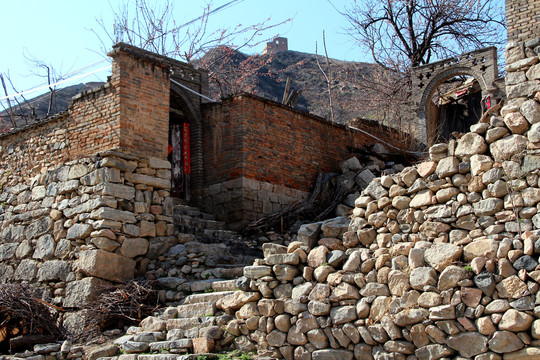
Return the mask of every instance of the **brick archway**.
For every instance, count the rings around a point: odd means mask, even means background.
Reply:
[[[482,90],[482,97],[496,94],[496,89],[494,83],[498,76],[497,59],[497,52],[495,47],[487,48],[464,54],[457,58],[452,58],[429,64],[419,67],[413,69],[412,80],[412,105],[415,110],[416,118],[416,136],[422,142],[429,143],[428,135],[432,130],[431,122],[427,114],[427,106],[438,86],[454,76],[465,75],[474,77],[479,83]]]

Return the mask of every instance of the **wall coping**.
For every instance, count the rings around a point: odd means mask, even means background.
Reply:
[[[30,129],[35,128],[48,123],[61,120],[65,118],[69,115],[67,110],[55,114],[51,116],[39,119],[27,125],[22,126],[4,133],[0,134],[0,139],[4,139],[12,135],[24,132]]]
[[[375,135],[370,133],[369,130],[375,127],[378,127],[387,132],[395,136],[400,135],[397,130],[382,124],[375,120],[360,118],[352,119],[359,123],[354,126],[334,122],[322,117],[303,110],[296,109],[278,102],[249,93],[243,92],[242,93],[234,94],[221,99],[219,102],[202,104],[203,112],[206,108],[210,109],[214,107],[219,106],[225,103],[231,103],[236,99],[240,100],[244,97],[278,108],[284,109],[293,113],[304,116],[316,121],[354,133],[359,133],[366,134],[379,142],[384,144],[385,142]],[[394,146],[391,147],[395,150],[410,153],[410,151]],[[417,156],[421,153],[413,152],[412,153]],[[366,129],[361,128],[366,125]]]
[[[96,94],[102,92],[111,87],[111,84],[108,82],[101,85],[79,93],[73,96],[66,110],[59,112],[48,117],[41,118],[27,125],[13,129],[7,132],[0,135],[0,140],[11,135],[26,131],[28,130],[50,122],[57,121],[69,116],[69,112],[73,107],[74,103],[78,101],[84,101],[84,99],[88,97]]]
[[[211,103],[204,103],[202,108],[209,108],[221,105],[223,103],[231,102],[237,99],[241,100],[243,96],[270,105],[287,110],[294,113],[305,116],[317,121],[346,130],[359,131],[353,127],[344,124],[333,122],[323,117],[310,113],[306,111],[291,107],[273,100],[268,99],[260,96],[245,92],[241,92],[222,98],[219,102]],[[390,132],[397,132],[395,129],[379,123],[375,120],[360,118],[354,118],[354,120],[370,126],[378,126]]]
[[[147,61],[166,69],[171,69],[175,67],[180,68],[187,68],[195,72],[209,73],[207,70],[195,68],[192,64],[187,63],[162,55],[131,45],[121,42],[114,44],[111,51],[107,55],[114,58],[117,54],[121,53],[125,53],[140,59],[144,61]]]

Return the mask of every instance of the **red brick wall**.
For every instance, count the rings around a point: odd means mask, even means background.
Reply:
[[[147,61],[125,51],[121,48],[114,51],[111,55],[114,59],[111,83],[117,90],[120,101],[120,150],[126,153],[146,157],[155,157],[165,159],[167,155],[168,127],[169,115],[169,66],[163,67],[151,61]]]
[[[2,167],[25,177],[30,177],[60,163],[80,157],[89,156],[108,150],[118,150],[128,154],[147,158],[154,157],[166,159],[167,153],[169,113],[169,92],[168,67],[157,66],[158,60],[148,59],[143,51],[132,47],[126,49],[117,49],[110,55],[114,58],[111,81],[99,89],[78,95],[65,114],[0,137],[0,149],[7,149],[1,153]]]
[[[118,148],[120,144],[120,133],[119,98],[116,89],[107,84],[104,89],[88,94],[73,102],[69,111],[70,119],[68,123],[67,134],[69,141],[69,148],[67,152],[70,158],[95,154],[107,150]]]
[[[377,142],[367,135],[327,121],[321,118],[296,111],[277,103],[249,95],[243,95],[225,100],[221,103],[206,105],[204,109],[205,125],[204,154],[205,182],[206,186],[237,178],[241,176],[304,191],[310,191],[318,173],[338,171],[338,164],[352,156],[347,147],[359,148]],[[376,135],[389,141],[389,134],[380,131]],[[370,129],[372,133],[381,128],[377,126]]]

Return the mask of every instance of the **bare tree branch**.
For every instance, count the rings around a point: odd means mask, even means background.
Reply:
[[[323,30],[323,46],[325,54],[327,66],[327,72],[324,71],[319,61],[319,57],[317,53],[317,43],[316,46],[316,51],[315,56],[317,64],[326,81],[327,85],[330,116],[330,120],[335,123],[334,110],[333,112],[332,82],[333,80],[332,75],[332,71],[330,63],[330,60],[328,56],[325,37],[325,33]]]
[[[400,72],[409,68],[427,63],[431,58],[442,59],[475,49],[480,46],[501,45],[504,41],[504,28],[505,24],[504,5],[491,0],[363,0],[353,0],[350,5],[339,11],[349,22],[349,26],[346,30],[361,46],[369,50],[377,63],[394,70],[396,58],[404,60]]]
[[[134,0],[133,5],[126,1],[122,2],[117,8],[113,10],[114,24],[112,33],[103,18],[96,19],[98,25],[105,33],[108,39],[112,44],[104,44],[108,41],[99,38],[105,53],[113,43],[121,41],[167,56],[193,64],[209,72],[210,88],[218,90],[212,97],[223,97],[237,91],[249,91],[253,89],[256,71],[269,62],[272,57],[251,56],[240,60],[237,53],[240,49],[254,47],[276,36],[264,37],[266,33],[291,20],[289,19],[276,23],[269,23],[270,19],[260,23],[246,26],[238,25],[231,28],[210,31],[209,22],[210,15],[243,0],[231,0],[218,7],[213,7],[211,1],[207,3],[201,15],[193,20],[179,24],[174,19],[174,2],[167,0],[156,5],[150,4],[149,0]],[[209,53],[212,56],[203,56]],[[98,31],[92,30],[96,35]]]

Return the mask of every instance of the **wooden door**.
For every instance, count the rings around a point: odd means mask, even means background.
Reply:
[[[171,122],[169,130],[169,154],[168,158],[171,163],[171,196],[188,201],[190,200],[190,186],[191,160],[189,123],[185,121],[178,122]]]

